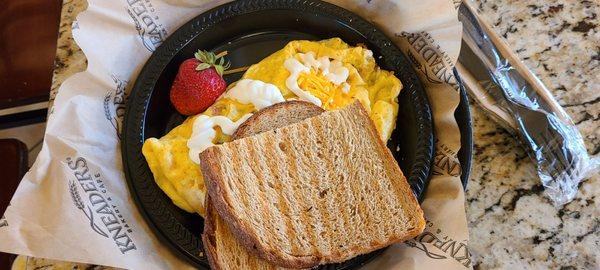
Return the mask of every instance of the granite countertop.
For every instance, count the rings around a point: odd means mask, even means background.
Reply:
[[[576,200],[557,210],[543,195],[543,189],[535,173],[535,168],[515,139],[491,120],[477,106],[471,105],[474,124],[474,139],[475,145],[471,175],[467,191],[467,216],[470,233],[470,249],[475,269],[600,269],[600,196],[600,175],[597,173],[581,184]],[[526,64],[550,89],[571,116],[583,135],[590,154],[600,153],[600,43],[600,5],[599,1],[549,0],[475,0],[483,16],[512,47]],[[86,67],[85,57],[72,39],[71,28],[76,15],[86,7],[85,0],[64,0],[53,85],[52,98],[64,79]]]
[[[543,189],[535,173],[534,167],[524,151],[510,135],[484,115],[477,107],[471,105],[474,122],[474,148],[473,167],[467,191],[467,217],[470,230],[470,248],[476,269],[504,268],[515,269],[600,269],[600,178],[598,172],[580,185],[576,200],[557,210],[543,195]],[[600,148],[600,2],[563,0],[549,1],[477,0],[483,16],[512,47],[529,68],[545,83],[573,119],[583,136],[589,153],[599,154]]]
[[[54,99],[58,90],[59,86],[63,83],[65,79],[78,72],[85,70],[87,66],[87,60],[79,47],[74,41],[71,31],[73,27],[77,27],[77,23],[74,23],[76,16],[87,8],[87,1],[83,0],[63,0],[63,6],[61,12],[61,18],[59,28],[59,35],[57,43],[57,48],[56,57],[54,62],[54,66],[52,82],[50,94],[50,101],[49,108],[51,108]]]

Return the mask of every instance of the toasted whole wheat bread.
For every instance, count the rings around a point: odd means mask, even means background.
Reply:
[[[206,217],[204,220],[204,231],[202,235],[202,240],[205,252],[212,270],[237,270],[242,269],[265,270],[282,270],[288,268],[283,268],[270,263],[262,259],[255,254],[251,253],[247,248],[242,245],[231,231],[225,221],[220,217],[210,201],[209,197],[207,197],[206,206]]]
[[[303,101],[295,100],[278,103],[263,109],[254,114],[238,127],[238,129],[233,133],[232,138],[234,140],[250,136],[298,122],[307,118],[312,117],[324,112],[322,108],[309,102]]]
[[[210,201],[210,196],[207,196],[205,205],[207,215],[204,220],[204,231],[202,235],[202,240],[211,268],[220,270],[235,269],[250,269],[265,270],[286,269],[267,262],[251,252],[242,245],[235,237],[225,222],[218,214],[215,210]],[[261,110],[256,113],[242,124],[232,136],[233,140],[249,136],[297,122],[324,112],[323,109],[311,103],[302,101],[289,101],[287,102],[279,103]]]
[[[264,259],[276,265],[295,268],[312,267],[320,264],[338,262],[414,237],[423,231],[425,223],[422,211],[394,158],[381,140],[367,113],[358,101],[340,110],[327,112],[314,117],[276,129],[209,148],[200,154],[202,172],[205,178],[209,195],[215,208],[241,243]]]

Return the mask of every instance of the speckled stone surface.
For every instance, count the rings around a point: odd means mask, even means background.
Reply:
[[[544,196],[533,165],[515,139],[488,118],[476,106],[471,106],[474,120],[474,135],[475,147],[472,172],[467,192],[467,215],[470,232],[470,248],[475,269],[600,269],[600,176],[596,174],[580,185],[579,194],[575,200],[561,209],[555,209]],[[600,0],[475,0],[484,16],[507,41],[535,74],[548,86],[576,123],[583,135],[590,153],[599,154],[600,147]],[[65,0],[63,10],[53,86],[53,93],[64,79],[86,67],[86,59],[72,39],[71,27],[74,17],[87,6],[84,0]]]
[[[470,248],[476,269],[600,269],[600,178],[598,172],[580,185],[578,197],[561,209],[555,209],[543,194],[543,189],[535,173],[535,168],[523,150],[511,136],[488,118],[476,107],[472,106],[475,148],[473,168],[467,190],[467,215],[470,232]],[[562,0],[476,0],[482,15],[511,46],[525,63],[551,90],[573,119],[584,137],[589,153],[599,154],[600,148],[600,1]]]
[[[73,24],[78,14],[87,8],[87,1],[83,0],[63,0],[63,5],[61,13],[61,18],[59,28],[59,35],[57,43],[57,50],[54,65],[52,84],[50,94],[50,108],[55,97],[59,87],[65,79],[76,73],[84,70],[87,66],[87,60],[78,45],[74,42],[72,34],[72,28],[77,27],[77,23]]]

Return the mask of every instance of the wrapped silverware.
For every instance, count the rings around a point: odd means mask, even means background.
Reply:
[[[587,152],[581,135],[569,116],[556,101],[545,86],[533,75],[510,49],[484,21],[478,19],[474,6],[469,0],[464,0],[459,10],[459,18],[463,24],[463,44],[456,68],[474,100],[494,119],[512,133],[517,135],[522,143],[528,150],[528,154],[537,166],[537,172],[548,196],[557,208],[571,201],[576,196],[578,184],[592,172],[598,169],[600,162],[600,157],[591,157]]]

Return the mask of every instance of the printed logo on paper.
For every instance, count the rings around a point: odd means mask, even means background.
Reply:
[[[132,230],[124,218],[120,213],[117,206],[113,203],[109,193],[102,179],[102,175],[98,172],[92,174],[85,158],[81,157],[74,158],[68,157],[66,159],[68,167],[70,168],[76,180],[72,180],[68,182],[68,189],[75,207],[80,210],[89,221],[90,228],[93,232],[114,242],[116,246],[123,255],[129,252],[137,249],[130,235]]]
[[[167,32],[159,21],[159,17],[150,0],[126,0],[127,6],[127,11],[134,23],[139,36],[144,46],[148,51],[152,52],[164,41],[167,36]]]
[[[8,225],[9,225],[7,220],[5,216],[5,215],[4,213],[0,219],[0,228],[4,227],[8,227]],[[7,208],[7,210],[9,206],[10,208],[10,202]]]
[[[444,235],[442,229],[437,229],[433,233],[433,223],[427,220],[426,229],[422,234],[413,239],[406,241],[405,244],[409,246],[420,250],[425,253],[425,255],[432,259],[443,260],[455,260],[461,264],[466,268],[471,268],[471,254],[468,245],[462,241],[457,241],[446,235]]]
[[[432,84],[447,84],[454,88],[457,92],[459,88],[458,84],[453,72],[453,67],[452,62],[445,52],[437,45],[432,37],[427,32],[411,33],[404,32],[394,35],[409,44],[410,49],[405,52],[415,68],[422,73],[425,81]]]
[[[5,216],[3,215],[1,219],[0,217],[0,228],[5,227],[9,226],[8,225],[8,223]]]
[[[461,168],[459,161],[457,157],[457,153],[451,149],[446,145],[442,143],[436,139],[436,153],[434,157],[432,175],[446,175],[455,177],[459,177],[462,173]]]
[[[462,0],[453,0],[453,2],[455,9],[458,9],[460,6],[462,2]]]
[[[125,90],[127,85],[128,81],[119,79],[116,75],[112,75],[113,82],[115,83],[115,90],[109,90],[106,94],[103,102],[105,117],[108,120],[115,130],[117,137],[121,139],[122,126],[123,118],[125,114],[125,105],[127,98],[127,94]]]

